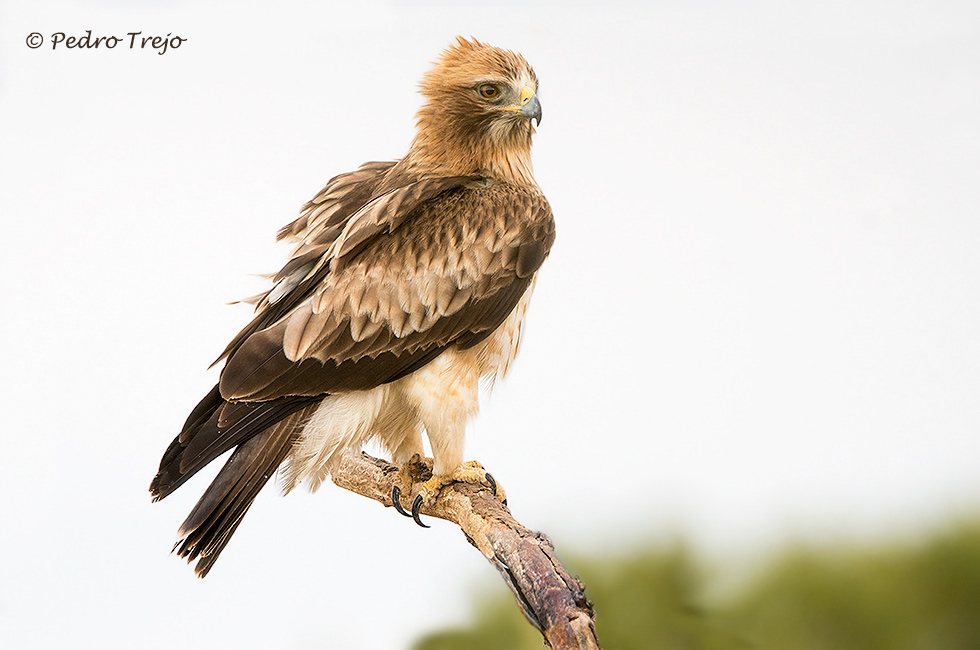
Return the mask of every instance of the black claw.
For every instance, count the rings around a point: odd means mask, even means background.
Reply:
[[[400,503],[400,497],[401,495],[399,487],[397,485],[393,485],[391,495],[392,500],[393,504],[397,512],[407,517],[412,517],[412,515],[404,510]]]
[[[424,528],[428,528],[431,527],[422,522],[419,516],[419,510],[423,502],[423,498],[421,494],[415,498],[412,506],[411,515],[415,521],[418,525]]]
[[[494,478],[490,473],[486,472],[485,475],[486,479],[490,482],[490,485],[494,495],[498,494],[497,493],[497,484]]]

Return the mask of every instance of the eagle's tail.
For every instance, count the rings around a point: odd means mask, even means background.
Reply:
[[[160,468],[149,489],[155,500],[163,499],[205,465],[229,449],[235,450],[200,499],[179,530],[180,539],[174,549],[190,562],[200,558],[194,570],[202,577],[206,575],[261,489],[285,459],[296,440],[313,400],[309,398],[287,398],[261,403],[229,403],[222,399],[216,386],[198,405],[188,418],[180,435],[173,441],[161,460]]]
[[[174,547],[180,556],[191,562],[197,559],[195,571],[202,578],[206,575],[261,489],[285,459],[297,438],[305,413],[301,411],[291,415],[276,425],[265,430],[239,446],[234,452],[183,523],[178,533],[182,540]]]

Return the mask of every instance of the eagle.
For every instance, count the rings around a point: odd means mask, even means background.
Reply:
[[[304,482],[315,491],[346,455],[374,440],[398,466],[423,453],[423,433],[430,443],[432,476],[422,484],[411,510],[417,522],[419,505],[434,500],[443,486],[455,481],[488,484],[502,498],[493,479],[476,461],[464,462],[465,425],[479,410],[479,386],[505,374],[518,352],[525,316],[538,271],[556,238],[552,211],[532,174],[531,142],[542,115],[536,74],[522,55],[459,36],[440,56],[418,85],[424,101],[416,116],[416,133],[405,156],[397,161],[370,162],[333,178],[277,236],[295,246],[267,292],[253,298],[255,316],[213,363],[224,362],[217,385],[196,406],[165,453],[149,489],[154,501],[165,498],[211,461],[234,450],[180,528],[174,549],[205,577],[263,486],[278,472],[284,493]],[[392,503],[407,516],[396,484]]]

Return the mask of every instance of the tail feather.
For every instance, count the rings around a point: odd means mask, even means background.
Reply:
[[[248,403],[228,403],[221,396],[217,384],[201,401],[190,414],[181,432],[172,442],[162,457],[158,472],[149,488],[155,502],[170,494],[206,465],[225,452],[242,444],[258,434],[319,399],[307,397],[286,397],[266,402]]]
[[[190,562],[199,558],[195,571],[202,577],[206,575],[261,489],[288,455],[299,434],[303,423],[321,398],[317,397],[285,397],[265,402],[226,402],[216,385],[191,412],[181,432],[172,442],[163,456],[158,473],[150,484],[150,491],[155,501],[166,497],[207,464],[230,449],[234,451],[182,525],[175,550]]]
[[[198,502],[177,533],[184,538],[174,547],[179,555],[191,562],[198,560],[194,571],[202,578],[206,575],[238,526],[259,492],[286,457],[295,442],[307,413],[300,410],[240,444]]]

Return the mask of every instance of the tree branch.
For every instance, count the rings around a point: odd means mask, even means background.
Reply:
[[[529,530],[514,519],[507,508],[496,499],[488,488],[468,483],[454,483],[444,487],[432,506],[422,506],[422,514],[453,522],[459,526],[469,542],[480,551],[501,575],[529,621],[541,631],[546,643],[555,650],[601,649],[594,630],[594,613],[580,580],[570,575],[556,558],[553,545],[545,535]],[[396,466],[363,453],[348,455],[331,479],[340,487],[373,499],[388,507],[392,506],[391,493],[400,470]],[[431,476],[430,470],[415,457],[401,471],[406,473],[399,487],[407,485],[404,478],[412,478],[413,493],[403,495],[404,503],[411,503],[417,493],[419,483]]]

